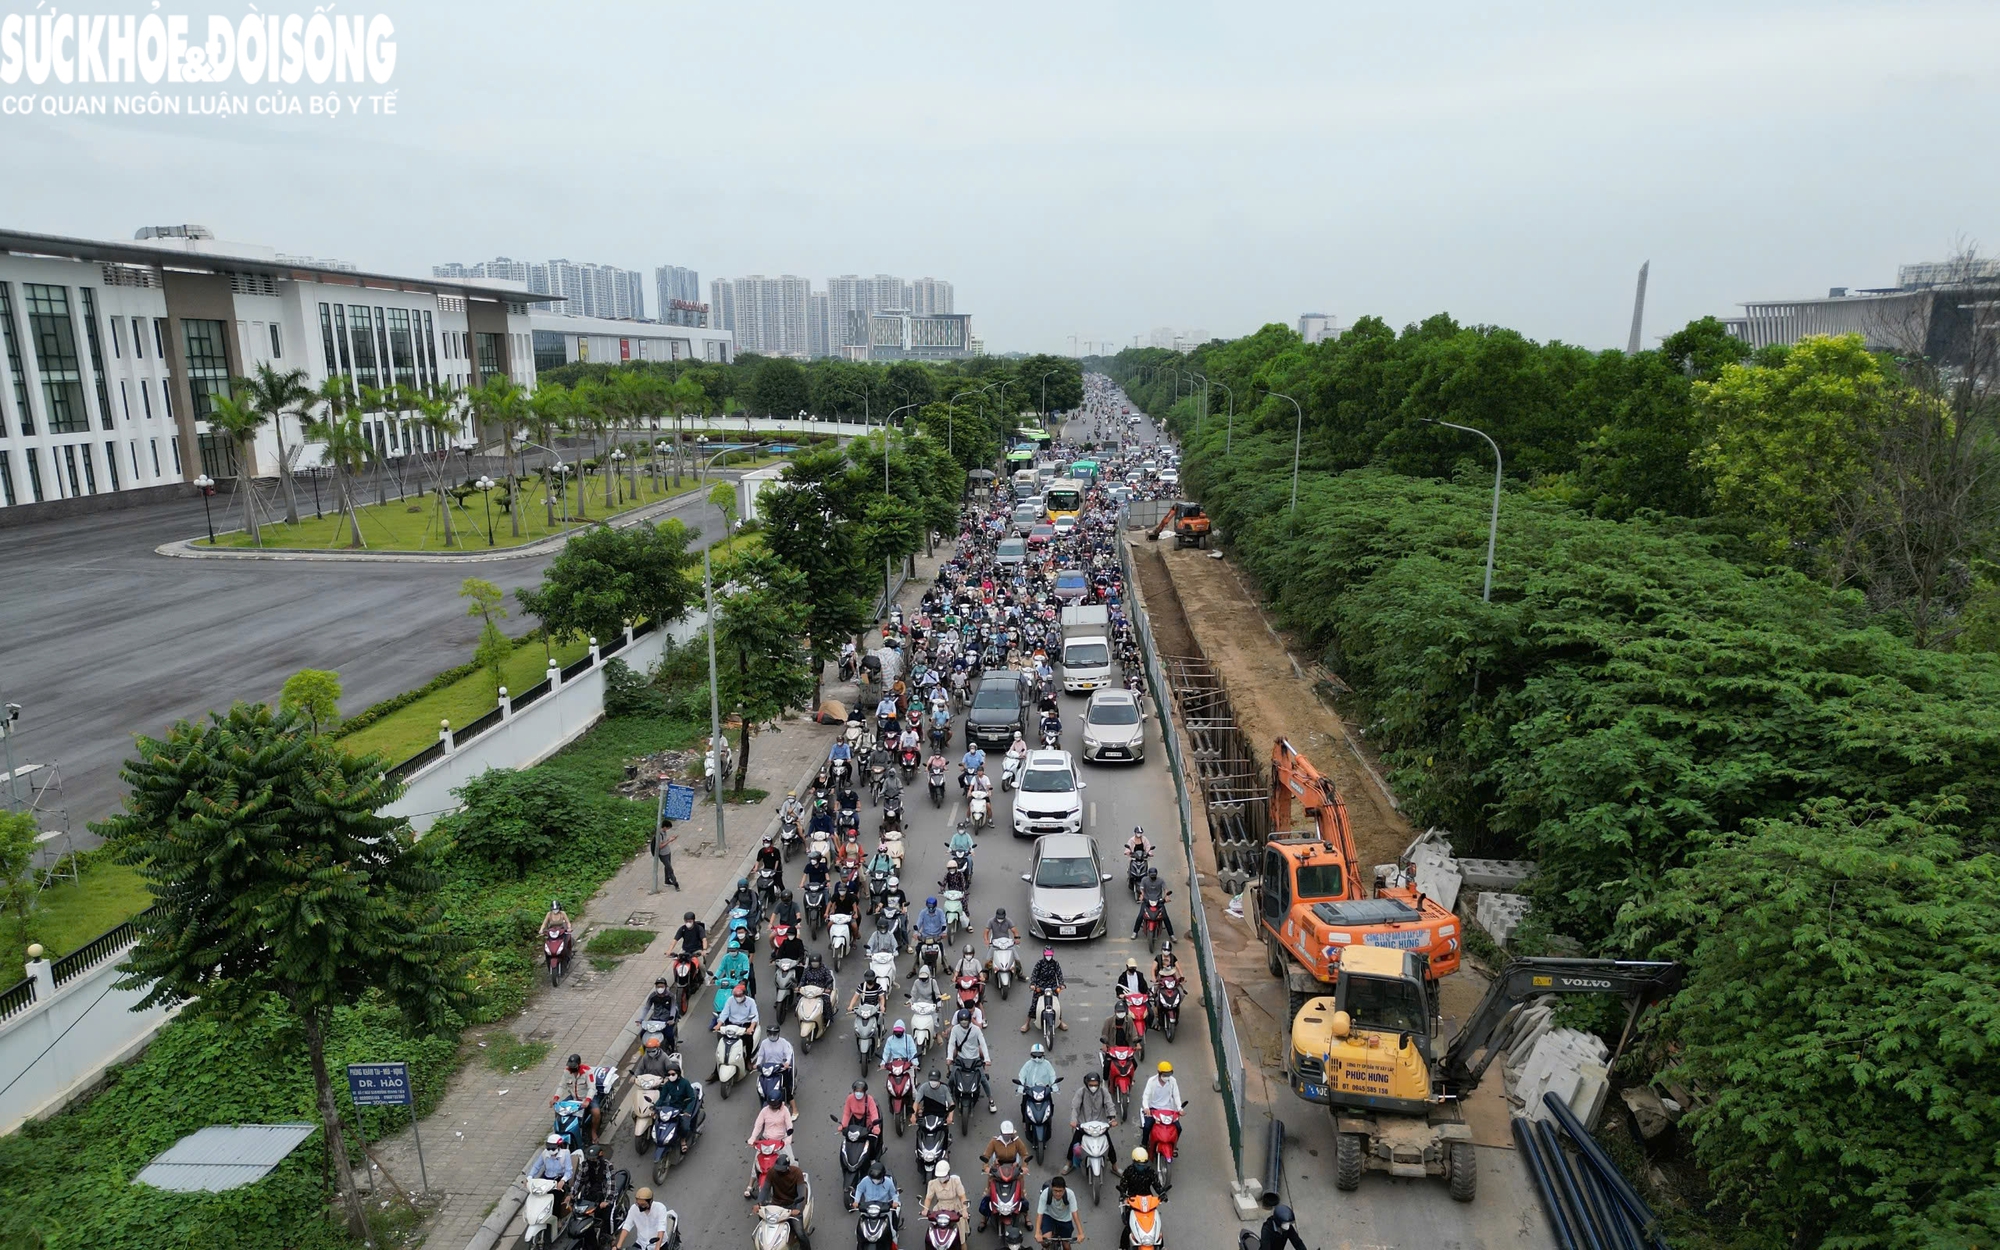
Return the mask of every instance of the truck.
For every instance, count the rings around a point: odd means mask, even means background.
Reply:
[[[1366,948],[1413,951],[1424,956],[1425,975],[1432,981],[1459,969],[1463,927],[1455,914],[1413,885],[1370,887],[1370,872],[1359,863],[1344,805],[1330,778],[1324,776],[1282,736],[1273,745],[1270,827],[1257,884],[1257,931],[1265,946],[1269,973],[1287,979],[1289,1024],[1313,998],[1333,993],[1342,958]],[[1293,831],[1295,799],[1312,828]]]
[[[1443,1020],[1434,980],[1420,952],[1383,947],[1351,948],[1339,966],[1333,994],[1311,999],[1293,1020],[1287,1066],[1295,1095],[1330,1108],[1336,1134],[1335,1187],[1346,1192],[1357,1188],[1367,1170],[1400,1177],[1445,1179],[1452,1199],[1469,1202],[1477,1195],[1475,1143],[1459,1109],[1498,1052],[1492,1043],[1514,1005],[1548,994],[1613,994],[1625,997],[1629,1008],[1613,1061],[1626,1047],[1643,1011],[1676,991],[1684,973],[1677,963],[1573,958],[1519,958],[1506,965],[1448,1047],[1442,1047]]]
[[[1108,608],[1103,604],[1067,606],[1061,609],[1062,647],[1061,664],[1063,688],[1068,693],[1084,693],[1113,684]]]

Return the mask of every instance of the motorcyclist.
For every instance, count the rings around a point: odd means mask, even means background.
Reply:
[[[948,762],[941,752],[934,751],[930,757],[925,761],[925,766],[928,771],[935,773],[948,767]]]
[[[537,936],[544,939],[558,933],[568,934],[572,928],[571,919],[561,905],[559,899],[552,899],[550,907]]]
[[[883,1043],[881,1052],[882,1066],[886,1069],[891,1062],[899,1059],[907,1061],[914,1065],[918,1056],[914,1041],[908,1034],[905,1022],[899,1019],[892,1024],[889,1036]]]
[[[1123,1001],[1117,1004],[1112,1016],[1104,1021],[1100,1029],[1100,1069],[1108,1081],[1110,1075],[1108,1049],[1117,1046],[1137,1048],[1140,1044],[1139,1034]]]
[[[971,775],[983,769],[986,759],[985,751],[975,743],[971,743],[960,760],[961,770],[959,781],[962,790],[967,789],[969,779]]]
[[[667,976],[656,977],[654,988],[643,1004],[638,1018],[642,1026],[646,1021],[656,1020],[664,1026],[661,1034],[648,1034],[648,1040],[660,1039],[670,1047],[677,1035],[678,1005],[678,995],[674,993]]]
[[[800,801],[795,790],[788,790],[786,798],[779,808],[780,824],[798,828],[803,831],[806,821],[806,809]]]
[[[962,854],[967,857],[968,864],[976,847],[975,836],[968,821],[961,820],[947,844],[947,854]]]
[[[835,801],[837,808],[842,812],[859,812],[859,794],[852,780],[843,779],[836,792]]]
[[[851,1086],[851,1093],[844,1102],[840,1116],[836,1122],[842,1135],[850,1125],[858,1123],[864,1125],[867,1135],[876,1141],[878,1156],[882,1132],[882,1118],[879,1105],[870,1092],[865,1079],[856,1079]]]
[[[983,797],[990,803],[992,790],[992,782],[985,772],[982,766],[971,774],[967,786],[968,796],[975,795]]]
[[[1026,1121],[1027,1090],[1040,1086],[1048,1087],[1053,1092],[1057,1078],[1054,1068],[1046,1056],[1046,1050],[1042,1043],[1036,1042],[1031,1048],[1030,1058],[1021,1066],[1016,1078],[1022,1089],[1022,1119]]]
[[[899,804],[903,793],[903,784],[900,771],[891,766],[883,775],[880,793],[881,800],[886,805]],[[911,734],[915,731],[905,731]]]
[[[900,954],[901,943],[897,939],[895,927],[886,916],[877,916],[876,926],[866,946],[866,953],[870,955],[884,953],[895,956]]]
[[[743,951],[739,939],[731,938],[726,951],[717,964],[713,977],[718,986],[741,983],[748,986],[750,994],[756,991],[754,964],[747,952]]]
[[[814,851],[809,854],[807,862],[802,872],[802,885],[809,886],[828,887],[831,879],[831,871],[823,852]]]
[[[916,974],[911,981],[907,997],[911,1003],[923,1002],[940,1003],[946,998],[946,991],[936,980],[928,964],[919,964]]]
[[[986,966],[976,953],[974,946],[968,942],[962,946],[962,952],[953,969],[953,977],[974,976],[983,979]]]
[[[686,911],[683,916],[683,922],[676,930],[673,940],[677,954],[699,963],[706,952],[706,926],[698,919],[693,911]]]
[[[1062,729],[1062,719],[1060,713],[1051,707],[1044,711],[1040,721],[1040,728],[1044,738],[1059,741]]]
[[[1082,1085],[1074,1096],[1069,1123],[1072,1130],[1072,1136],[1066,1155],[1069,1164],[1064,1171],[1071,1170],[1081,1162],[1079,1155],[1083,1124],[1093,1121],[1101,1121],[1113,1128],[1118,1124],[1115,1105],[1109,1089],[1103,1078],[1097,1072],[1086,1072]]]
[[[1147,1151],[1144,1147],[1135,1147],[1131,1153],[1131,1162],[1120,1174],[1119,1195],[1122,1199],[1148,1194],[1166,1200],[1166,1193]]]
[[[670,1065],[669,1054],[662,1037],[657,1034],[648,1034],[645,1039],[640,1058],[632,1073],[634,1077],[650,1075],[664,1079]]]
[[[915,1088],[913,1104],[919,1116],[929,1113],[940,1114],[949,1125],[955,1116],[955,1100],[950,1087],[941,1078],[940,1070],[934,1067],[929,1070],[928,1079]]]
[[[680,1131],[677,1148],[683,1157],[690,1149],[695,1116],[699,1099],[693,1084],[686,1079],[679,1063],[669,1057],[656,1104],[656,1115],[673,1115],[680,1121]]]
[[[940,889],[947,891],[957,891],[963,894],[969,892],[969,879],[962,859],[954,857],[949,863],[945,873],[939,883]]]
[[[923,911],[918,913],[915,922],[916,935],[923,940],[941,943],[947,928],[946,921],[935,896],[928,896]],[[915,974],[914,966],[911,975]]]
[[[711,1025],[711,1031],[717,1031],[724,1024],[740,1025],[754,1030],[760,1020],[756,1000],[749,994],[746,984],[738,983],[720,1010],[716,1012]]]
[[[766,1026],[765,1036],[758,1046],[754,1062],[760,1068],[774,1064],[782,1068],[783,1098],[789,1111],[796,1117],[797,1112],[794,1089],[795,1079],[795,1053],[791,1043],[781,1035],[781,1026],[775,1021]]]
[[[848,1007],[850,1014],[859,1006],[865,1003],[877,1008],[878,1012],[886,1008],[886,990],[872,972],[865,976],[864,980],[851,997]]]
[[[1295,1214],[1288,1204],[1280,1203],[1271,1213],[1256,1232],[1246,1229],[1239,1231],[1239,1250],[1307,1250],[1306,1244],[1300,1236],[1295,1226]]]
[[[1168,938],[1163,944],[1161,950],[1153,959],[1153,975],[1156,982],[1162,974],[1178,974],[1178,958],[1174,951],[1172,940]]]
[[[990,947],[996,937],[1006,937],[1018,939],[1018,931],[1013,922],[1009,919],[1005,907],[996,908],[995,916],[987,923],[983,933],[983,940]]]
[[[980,1083],[982,1093],[987,1097],[989,1114],[997,1111],[997,1105],[992,1099],[988,1074],[991,1064],[991,1054],[983,1031],[970,1011],[962,1009],[957,1013],[947,1041],[946,1054],[955,1061],[969,1064],[975,1061],[980,1065]]]
[[[1144,974],[1140,970],[1134,957],[1128,957],[1124,967],[1114,984],[1114,992],[1121,996],[1130,993],[1138,993],[1150,997],[1150,986]]]
[[[1053,947],[1045,947],[1043,954],[1031,970],[1028,980],[1032,992],[1028,995],[1027,1020],[1021,1025],[1020,1032],[1027,1033],[1034,1022],[1036,998],[1044,991],[1053,991],[1056,996],[1058,1016],[1058,1029],[1067,1031],[1067,1024],[1060,1019],[1060,995],[1066,984],[1061,966],[1056,959]]]
[[[811,1240],[805,1227],[804,1210],[807,1199],[807,1183],[805,1173],[798,1166],[789,1148],[779,1155],[759,1188],[757,1200],[760,1205],[784,1206],[792,1213],[790,1222],[800,1250],[811,1250]]]
[[[755,1117],[746,1144],[754,1148],[758,1141],[781,1141],[790,1146],[796,1119],[781,1100],[774,1098],[766,1101]],[[753,1148],[751,1160],[751,1177],[743,1196],[747,1199],[755,1198],[758,1182],[756,1156]]]
[[[834,814],[829,805],[822,803],[816,803],[810,812],[807,822],[808,838],[822,838],[831,839],[835,830]]]
[[[886,737],[893,737],[898,731],[899,704],[893,693],[885,693],[876,706],[875,713],[880,729]]]
[[[857,915],[859,906],[859,880],[854,874],[843,874],[835,879],[831,890],[830,907],[831,914]]]
[[[1029,748],[1023,735],[1017,731],[1006,753],[1006,759],[1012,765],[1017,777],[1020,769],[1024,766]]]
[[[1014,1162],[1025,1168],[1030,1158],[1030,1152],[1026,1143],[1021,1140],[1012,1121],[1002,1121],[996,1136],[991,1138],[979,1156],[988,1174],[1001,1163]]]
[[[1141,884],[1141,906],[1135,915],[1132,936],[1137,938],[1144,923],[1149,904],[1161,903],[1172,894],[1156,868],[1149,868]],[[1170,938],[1174,931],[1171,914],[1162,906],[1159,911],[1164,930]]]
[[[1162,1110],[1178,1112],[1185,1105],[1171,1063],[1163,1060],[1157,1066],[1156,1074],[1149,1077],[1143,1089],[1140,1101],[1142,1120],[1140,1140],[1147,1140],[1154,1112]]]
[[[759,872],[768,871],[773,873],[773,889],[780,889],[783,885],[783,854],[772,836],[766,834],[756,855],[755,860]]]
[[[885,912],[889,903],[893,902],[896,906],[894,929],[899,955],[908,945],[909,921],[909,903],[907,895],[902,889],[899,876],[891,875],[887,880],[887,889],[873,899],[873,909],[878,915]]]
[[[593,1144],[597,1141],[598,1099],[597,1076],[595,1069],[583,1062],[579,1054],[572,1053],[566,1062],[565,1071],[559,1081],[557,1092],[549,1099],[552,1107],[559,1101],[573,1100],[583,1104],[583,1122],[587,1142]]]
[[[557,1201],[559,1210],[567,1210],[569,1190],[574,1179],[572,1156],[560,1134],[552,1133],[546,1137],[544,1151],[537,1155],[527,1172],[527,1180],[550,1179],[558,1182]]]
[[[757,931],[761,923],[761,910],[756,894],[748,878],[739,878],[735,891],[728,901],[728,909],[742,908],[746,914],[746,922],[751,932]]]
[[[894,1179],[888,1176],[882,1160],[877,1158],[870,1161],[867,1175],[857,1182],[849,1198],[848,1204],[849,1210],[861,1210],[871,1203],[880,1203],[894,1211],[899,1210],[899,1197]]]
[[[1124,854],[1129,859],[1142,850],[1149,857],[1157,853],[1157,848],[1141,826],[1135,826],[1132,835],[1123,845]]]
[[[801,975],[800,986],[813,985],[824,991],[826,1007],[829,1015],[835,1010],[837,1005],[834,1001],[836,984],[833,971],[825,966],[822,955],[815,952],[808,955],[805,968]]]
[[[928,1217],[940,1210],[956,1211],[961,1225],[969,1218],[970,1201],[960,1177],[951,1174],[948,1161],[940,1159],[935,1166],[923,1198],[923,1214]]]
[[[787,925],[796,930],[800,920],[799,909],[791,890],[781,888],[772,912],[772,919],[775,924]],[[787,957],[774,954],[774,958]]]

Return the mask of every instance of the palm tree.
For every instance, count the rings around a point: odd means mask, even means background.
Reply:
[[[508,513],[513,537],[520,538],[519,477],[516,460],[516,437],[529,415],[527,392],[503,374],[495,373],[469,396],[475,417],[500,429],[509,487]]]
[[[463,397],[456,389],[447,385],[428,395],[419,392],[408,394],[406,402],[418,412],[417,423],[432,433],[434,441],[444,452],[437,461],[435,479],[445,545],[457,545],[445,483],[445,476],[449,463],[451,438],[462,428],[461,406]]]
[[[276,432],[279,452],[279,475],[285,492],[287,507],[286,522],[293,526],[299,525],[299,515],[286,435],[285,417],[298,417],[302,424],[316,394],[307,383],[307,373],[303,368],[280,372],[267,362],[259,363],[254,377],[234,379],[233,388],[245,396],[250,405],[270,419]]]
[[[261,535],[249,480],[250,450],[258,431],[267,419],[267,414],[257,408],[247,399],[240,400],[226,395],[210,395],[210,411],[207,419],[212,429],[227,434],[234,446],[237,469],[238,492],[244,497],[246,522],[254,544],[261,547]]]
[[[326,444],[326,460],[336,469],[336,489],[340,506],[349,518],[354,548],[365,547],[351,490],[351,479],[360,471],[372,449],[361,430],[358,415],[353,412],[354,398],[343,375],[333,375],[324,380],[318,392],[315,406],[325,413],[306,428],[307,436]]]
[[[674,451],[674,485],[677,489],[681,485],[682,467],[681,422],[687,412],[705,403],[706,393],[692,377],[682,376],[677,378],[662,392],[661,399],[674,421],[676,437]]]

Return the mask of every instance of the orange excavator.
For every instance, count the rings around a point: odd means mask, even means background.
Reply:
[[[1157,541],[1169,527],[1173,528],[1177,547],[1204,547],[1208,545],[1211,523],[1199,503],[1187,501],[1173,503],[1147,537]]]
[[[1429,981],[1458,970],[1462,927],[1454,913],[1412,886],[1371,888],[1370,871],[1359,864],[1345,808],[1333,784],[1283,737],[1276,740],[1272,756],[1273,782],[1269,804],[1272,831],[1265,848],[1258,882],[1257,925],[1266,947],[1269,973],[1287,978],[1289,997],[1288,1023],[1311,998],[1333,994],[1342,951],[1351,946],[1385,947],[1419,954]],[[1313,827],[1293,831],[1295,798]]]

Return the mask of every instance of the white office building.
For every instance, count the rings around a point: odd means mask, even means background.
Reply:
[[[634,361],[670,362],[687,360],[726,363],[735,357],[733,338],[726,330],[605,318],[572,317],[559,314],[530,311],[534,366],[539,373],[578,362],[623,363]]]
[[[0,230],[0,477],[0,506],[19,507],[184,484],[204,473],[218,481],[236,475],[236,448],[206,422],[212,398],[265,362],[280,370],[301,369],[314,389],[335,373],[361,388],[476,386],[497,373],[530,388],[536,379],[525,290],[486,281],[407,278],[302,262],[262,246],[221,241],[200,226],[147,228],[134,241],[100,241]],[[365,433],[384,455],[438,451],[438,438],[394,411],[363,414]],[[248,448],[250,474],[273,477],[278,471],[279,431],[268,422]],[[295,468],[318,464],[318,446],[307,442],[299,417],[287,416],[282,434]]]

